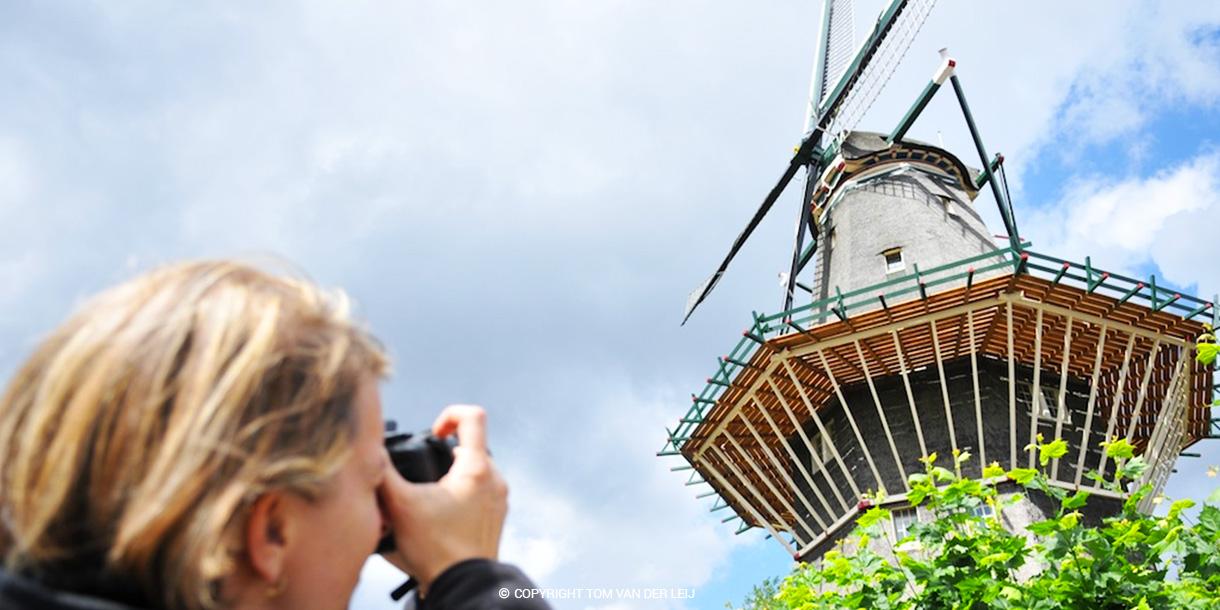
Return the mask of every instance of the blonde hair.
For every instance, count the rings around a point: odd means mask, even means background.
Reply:
[[[389,362],[378,342],[352,322],[344,293],[323,291],[307,281],[274,275],[248,265],[225,260],[176,264],[149,273],[100,294],[53,332],[16,373],[0,401],[0,548],[6,568],[52,582],[94,578],[114,589],[138,590],[146,602],[190,610],[212,609],[219,603],[220,585],[240,553],[245,512],[257,497],[275,488],[315,498],[348,454],[355,431],[354,395],[362,377],[384,375]]]

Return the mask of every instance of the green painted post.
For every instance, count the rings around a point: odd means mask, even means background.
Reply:
[[[915,102],[908,110],[899,123],[887,138],[887,142],[893,142],[900,141],[905,135],[914,122],[926,107],[941,86],[933,80],[930,80]]]
[[[982,163],[986,166],[988,165],[988,156],[968,105],[958,77],[955,73],[950,79]],[[1021,246],[1015,221],[1011,216],[1011,205],[1004,198],[995,179],[988,179],[990,186],[1009,237],[1010,244],[1014,251],[1021,251]]]

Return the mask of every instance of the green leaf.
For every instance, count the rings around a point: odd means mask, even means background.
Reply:
[[[1057,459],[1063,457],[1067,452],[1067,443],[1060,438],[1049,443],[1039,445],[1039,461],[1042,466],[1046,466],[1051,459]]]
[[[1167,517],[1172,520],[1177,518],[1183,510],[1193,507],[1196,503],[1190,499],[1181,499],[1172,503]]]
[[[1220,506],[1220,488],[1217,488],[1206,498],[1205,503],[1209,505],[1216,506]]]
[[[879,507],[873,507],[867,511],[857,520],[857,524],[862,528],[866,528],[876,524],[882,520],[889,517],[889,511],[886,510]]]
[[[1025,468],[1016,468],[1008,472],[1008,477],[1018,484],[1026,485],[1032,481],[1037,472],[1037,470]]]
[[[1107,457],[1114,459],[1131,459],[1134,455],[1134,447],[1125,439],[1119,439],[1112,442],[1103,442],[1102,445],[1105,449]]]
[[[1079,491],[1064,500],[1062,504],[1063,509],[1072,510],[1083,507],[1086,503],[1089,496],[1089,493],[1085,491]]]
[[[1131,458],[1118,472],[1119,477],[1123,479],[1134,480],[1139,479],[1146,470],[1148,466],[1142,456]]]
[[[982,474],[984,478],[990,478],[1002,476],[1006,473],[999,463],[993,461],[991,464],[985,467]]]
[[[1067,530],[1075,529],[1079,523],[1080,513],[1075,511],[1061,516],[1058,521],[1060,529]]]
[[[1201,511],[1198,518],[1199,522],[1199,528],[1210,534],[1220,534],[1220,509],[1213,505],[1206,505]]]
[[[1047,536],[1057,531],[1059,524],[1057,520],[1046,520],[1033,523],[1030,524],[1027,529],[1032,533],[1039,536]]]

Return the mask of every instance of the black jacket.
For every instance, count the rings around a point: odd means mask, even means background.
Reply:
[[[489,560],[471,559],[451,566],[434,581],[426,597],[422,601],[411,599],[418,610],[548,610],[550,606],[545,601],[529,596],[535,586],[517,567]],[[26,578],[0,571],[0,610],[140,610],[134,607],[100,598],[52,589]]]

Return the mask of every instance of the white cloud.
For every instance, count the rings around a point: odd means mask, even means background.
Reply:
[[[505,560],[519,563],[542,586],[564,588],[697,588],[705,584],[733,548],[746,543],[707,511],[710,499],[695,500],[693,496],[707,488],[683,487],[684,474],[668,470],[679,461],[653,457],[660,443],[653,432],[673,423],[672,405],[680,402],[675,394],[624,392],[618,383],[607,383],[590,374],[572,385],[598,388],[596,403],[582,407],[581,424],[565,433],[576,437],[568,442],[553,438],[554,458],[541,470],[536,462],[526,470],[513,463],[504,468],[510,483],[510,518],[502,553]],[[585,473],[575,485],[556,480],[557,468]],[[683,608],[682,600],[649,601],[649,608]],[[600,607],[583,602],[556,600],[556,608]]]
[[[1039,250],[1073,260],[1082,260],[1088,254],[1098,266],[1132,274],[1142,265],[1152,263],[1161,269],[1166,278],[1179,287],[1197,283],[1205,296],[1220,288],[1220,268],[1210,262],[1216,250],[1214,222],[1220,215],[1220,152],[1205,153],[1178,165],[1166,168],[1151,177],[1119,179],[1096,177],[1080,179],[1070,185],[1059,202],[1028,214],[1027,230]]]
[[[751,310],[776,306],[775,274],[787,261],[795,201],[780,202],[691,325],[675,328],[686,291],[709,272],[786,162],[801,125],[818,7],[806,0],[749,6],[698,2],[308,3],[286,1],[224,8],[168,9],[152,2],[82,6],[39,3],[0,22],[0,73],[10,85],[0,102],[0,223],[10,234],[0,247],[0,337],[17,346],[50,325],[81,291],[97,290],[133,259],[139,267],[178,257],[272,251],[353,292],[401,360],[402,381],[389,396],[404,413],[473,394],[495,409],[504,469],[514,489],[503,554],[547,586],[700,586],[746,537],[735,537],[653,453],[687,402],[684,398]],[[1213,104],[1220,91],[1216,39],[1196,35],[1220,22],[1220,4],[983,3],[941,0],[907,58],[860,128],[888,130],[909,106],[937,64],[936,49],[949,45],[990,152],[1005,151],[1015,188],[1036,155],[1062,156],[1085,143],[1148,142],[1149,119],[1166,106]],[[1093,254],[1101,266],[1132,267],[1152,258],[1172,281],[1219,287],[1214,268],[1198,262],[1218,217],[1216,155],[1208,153],[1149,178],[1090,176],[1041,212],[1018,211],[1038,248],[1061,255]],[[945,90],[916,124],[910,136],[936,142],[936,132],[969,163],[979,163],[951,92]],[[370,562],[358,599],[377,607],[399,578],[385,563]],[[882,3],[856,10],[862,31]],[[0,369],[17,357],[0,352]]]

